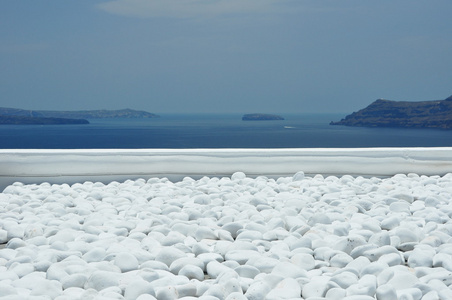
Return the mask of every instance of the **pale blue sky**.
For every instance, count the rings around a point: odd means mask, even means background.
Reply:
[[[352,112],[364,107],[378,98],[398,100],[429,100],[444,99],[452,94],[452,0],[415,1],[383,0],[379,1],[345,0],[90,0],[64,1],[8,0],[0,2],[0,106],[33,109],[51,109],[60,110],[133,108],[157,113],[184,112],[203,113],[294,112],[299,113]]]

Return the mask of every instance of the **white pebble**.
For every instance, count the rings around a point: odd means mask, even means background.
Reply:
[[[119,267],[122,272],[126,272],[137,269],[139,265],[137,258],[133,255],[129,253],[118,253],[115,258],[114,260],[114,264]]]
[[[378,287],[376,291],[376,296],[377,300],[397,300],[397,294],[395,289],[392,285],[384,284],[379,286]]]
[[[188,278],[189,279],[195,279],[200,281],[204,280],[204,274],[203,270],[199,267],[194,265],[186,265],[180,269],[178,275],[184,276]]]
[[[301,288],[297,281],[295,279],[291,278],[285,278],[280,282],[268,293],[265,299],[271,300],[274,299],[288,299],[299,298],[301,294]]]
[[[231,180],[235,181],[236,180],[241,180],[246,178],[246,177],[245,173],[241,172],[236,172],[232,174],[231,179]]]
[[[186,257],[186,254],[182,251],[174,247],[166,247],[162,249],[161,249],[159,253],[157,255],[155,259],[157,261],[162,262],[168,266],[168,267],[176,260],[183,257]]]
[[[105,271],[94,271],[88,279],[85,285],[85,288],[91,288],[95,290],[100,291],[106,288],[114,286],[118,286],[119,282],[119,275],[120,274],[111,272]]]

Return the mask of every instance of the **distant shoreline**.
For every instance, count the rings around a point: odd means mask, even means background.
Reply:
[[[90,124],[89,120],[83,119],[59,118],[36,117],[16,116],[6,116],[0,115],[0,125],[66,125],[79,124],[77,125],[84,124]]]
[[[159,117],[158,115],[143,111],[138,111],[129,109],[115,110],[95,110],[73,111],[56,111],[34,110],[28,110],[12,108],[0,108],[0,125],[56,125],[79,124],[87,124],[91,123],[86,119],[111,118],[155,118]]]

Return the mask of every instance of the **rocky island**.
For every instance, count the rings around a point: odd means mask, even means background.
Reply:
[[[282,116],[270,114],[265,114],[255,113],[253,114],[245,114],[242,118],[243,121],[254,121],[279,120],[284,120],[284,118]]]
[[[90,124],[86,119],[107,118],[154,118],[159,117],[158,115],[143,111],[138,111],[130,109],[114,110],[94,110],[72,111],[57,111],[35,110],[28,110],[12,108],[0,108],[0,124],[26,124],[44,125],[53,124],[53,125],[60,124]]]
[[[425,101],[416,102],[408,101],[394,101],[382,99],[378,99],[365,108],[346,116],[345,118],[337,122],[331,122],[330,125],[340,125],[366,127],[388,127],[411,128],[429,128],[452,129],[452,95],[445,100]]]

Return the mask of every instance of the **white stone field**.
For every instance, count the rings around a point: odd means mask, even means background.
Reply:
[[[265,177],[249,178],[237,171],[232,177],[191,179],[187,177],[176,183],[163,177],[105,184],[99,182],[53,185],[48,183],[27,185],[16,183],[7,187],[0,195],[0,277],[0,299],[203,299],[207,300],[228,299],[385,299],[452,299],[452,174],[441,176],[398,175],[388,178],[317,175],[309,178],[300,172],[291,177],[273,179]]]

